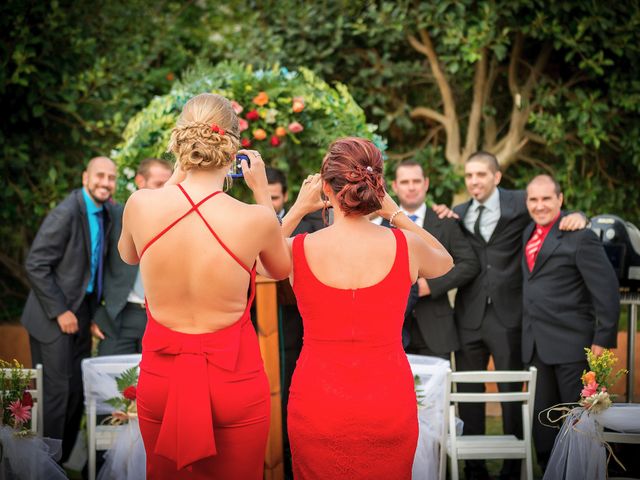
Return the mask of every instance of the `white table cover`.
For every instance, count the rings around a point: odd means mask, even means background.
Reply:
[[[447,448],[440,445],[442,429],[447,427],[444,423],[444,409],[449,407],[444,405],[445,400],[446,380],[447,371],[450,365],[448,361],[437,357],[414,355],[407,355],[410,365],[427,365],[433,368],[434,373],[429,375],[419,374],[420,385],[416,386],[416,393],[422,397],[421,401],[422,405],[418,408],[419,428],[419,437],[411,477],[415,480],[437,480],[439,476],[439,456],[440,448]],[[457,419],[456,429],[462,434],[462,421]]]
[[[640,404],[614,404],[601,413],[593,414],[581,407],[573,408],[566,418],[556,439],[548,465],[543,478],[547,480],[571,480],[575,479],[586,480],[600,480],[606,478],[607,466],[607,451],[601,434],[603,427],[623,433],[640,433]]]
[[[135,419],[120,427],[120,431],[109,450],[105,453],[105,461],[98,475],[98,480],[144,480],[146,473],[146,455],[140,432],[138,421]],[[120,355],[97,357],[83,360],[82,366],[85,396],[85,403],[88,407],[90,400],[96,400],[96,414],[101,415],[110,415],[114,408],[105,402],[106,399],[121,395],[117,388],[116,379],[123,371],[140,363],[141,355],[136,354],[132,355]],[[121,364],[126,367],[121,372],[105,373],[100,367],[108,364]]]

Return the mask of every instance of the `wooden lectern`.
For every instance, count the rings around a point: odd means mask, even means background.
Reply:
[[[260,348],[269,382],[271,395],[271,411],[270,428],[265,457],[264,480],[284,480],[284,474],[281,401],[278,317],[277,295],[276,290],[278,284],[274,280],[258,275],[257,279],[256,300],[256,309],[258,336]]]

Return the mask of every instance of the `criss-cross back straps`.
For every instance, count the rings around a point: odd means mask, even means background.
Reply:
[[[192,210],[195,210],[211,233],[218,242],[223,249],[246,271],[251,274],[253,269],[248,268],[224,243],[220,238],[215,232],[199,210],[198,208],[202,203],[202,201],[196,205],[188,194],[179,183],[178,186],[192,206]]]
[[[192,206],[187,212],[173,222],[154,237],[147,243],[140,253],[139,258],[142,258],[143,255],[149,247],[184,218],[194,211],[194,210],[200,212],[196,209],[211,198],[222,192],[220,191],[216,191],[211,194],[207,196],[196,204],[194,204],[184,190],[181,185],[178,184],[178,186],[188,199]]]

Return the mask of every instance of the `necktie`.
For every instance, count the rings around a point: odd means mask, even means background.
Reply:
[[[409,216],[408,214],[408,217],[411,221],[415,223],[418,218],[418,215],[414,214],[410,214]]]
[[[104,250],[104,219],[103,210],[99,210],[96,214],[98,221],[99,229],[98,240],[97,253],[98,257],[97,259],[96,282],[96,287],[95,291],[97,295],[98,302],[100,302],[102,294],[103,280],[103,272]]]
[[[135,281],[133,287],[133,293],[141,299],[144,299],[144,291],[143,284],[142,282],[140,269],[138,267],[138,270]]]
[[[525,254],[528,267],[531,272],[534,267],[536,258],[542,244],[542,228],[536,226],[534,233],[530,239],[527,243],[525,247]]]
[[[482,214],[486,207],[482,205],[477,206],[478,216],[474,224],[473,229],[474,233],[478,238],[484,242],[485,240],[480,231],[481,221]]]

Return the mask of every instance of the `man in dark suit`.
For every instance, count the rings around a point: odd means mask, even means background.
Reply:
[[[459,289],[455,300],[455,314],[461,345],[460,350],[456,354],[456,368],[461,371],[484,370],[488,368],[489,356],[493,357],[496,370],[518,370],[523,368],[521,353],[522,297],[522,275],[520,265],[522,250],[521,235],[530,221],[525,200],[525,192],[497,188],[502,177],[497,160],[491,153],[477,152],[470,156],[465,165],[465,184],[472,199],[455,207],[454,212],[460,217],[463,228],[480,262],[481,272],[470,282]],[[460,415],[464,423],[464,434],[481,435],[485,433],[485,405],[460,403],[459,408]],[[516,403],[502,404],[503,429],[506,434],[522,435],[521,407]],[[485,479],[489,477],[483,461],[471,460],[466,462],[465,471],[466,478]],[[585,228],[587,218],[576,212],[563,219],[561,229]],[[509,460],[504,462],[500,478],[519,478],[520,462]],[[474,384],[460,384],[459,391],[482,391],[483,386]],[[499,391],[510,391],[518,388],[517,384],[498,384]]]
[[[406,316],[404,329],[408,334],[407,352],[422,355],[438,356],[450,361],[450,353],[460,348],[452,309],[448,296],[448,291],[461,286],[473,279],[480,272],[479,263],[475,254],[457,221],[452,218],[441,218],[431,209],[427,208],[425,201],[429,185],[429,179],[425,177],[422,167],[416,160],[405,160],[397,165],[392,188],[398,199],[400,207],[409,218],[421,225],[439,240],[453,257],[455,266],[444,276],[428,280],[420,277],[411,292],[415,300]]]
[[[21,318],[22,323],[29,333],[33,364],[42,363],[44,372],[44,436],[63,440],[61,462],[66,461],[75,442],[83,410],[83,394],[81,360],[89,357],[91,348],[90,321],[102,292],[102,270],[108,246],[106,240],[111,228],[111,208],[108,202],[115,190],[116,178],[116,165],[105,156],[91,159],[82,175],[83,188],[72,192],[46,216],[33,242],[27,257],[25,267],[32,287]]]
[[[522,238],[524,251],[521,261],[523,285],[522,361],[538,368],[534,416],[533,435],[539,463],[544,470],[548,461],[558,430],[546,427],[537,420],[539,412],[558,403],[577,402],[582,388],[581,376],[584,369],[588,370],[584,349],[589,346],[595,355],[600,355],[604,348],[615,348],[620,307],[617,277],[601,243],[593,231],[589,229],[572,232],[561,232],[558,227],[563,199],[560,185],[549,175],[541,175],[534,178],[527,187],[527,208],[533,221],[525,230]]]
[[[141,353],[141,342],[146,326],[146,316],[144,290],[139,272],[139,267],[126,264],[121,260],[117,247],[122,227],[122,218],[123,206],[114,204],[113,225],[109,237],[109,253],[105,267],[103,303],[98,307],[93,319],[92,334],[101,340],[98,346],[98,356]],[[167,161],[148,157],[140,163],[134,181],[138,189],[146,188],[153,189],[161,188],[172,175],[172,167]]]

